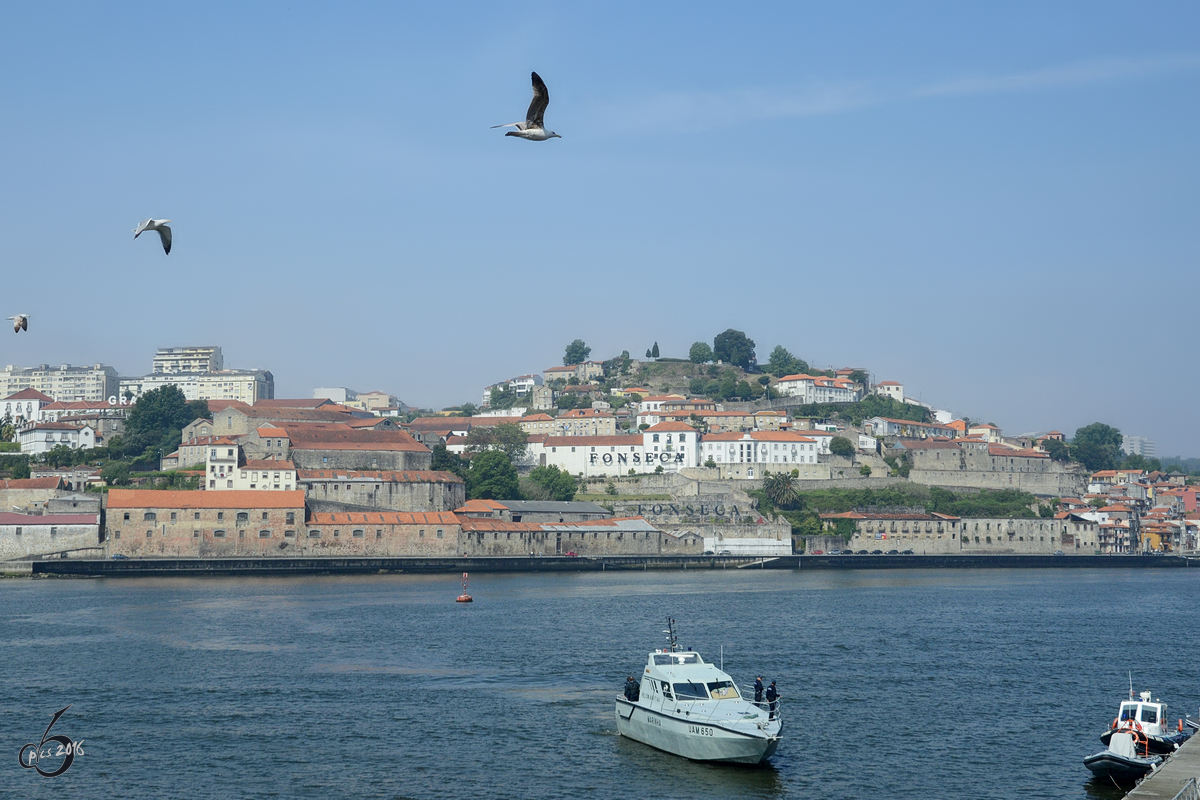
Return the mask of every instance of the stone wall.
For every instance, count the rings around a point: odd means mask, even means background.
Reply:
[[[305,477],[298,480],[299,487],[305,490],[307,500],[321,502],[330,502],[353,506],[360,510],[381,509],[408,512],[427,512],[454,511],[465,503],[465,484],[461,482],[432,481],[426,482],[413,481],[409,482],[365,480],[350,476],[339,476],[327,478],[317,478]]]
[[[402,451],[380,450],[334,449],[328,450],[301,448],[293,446],[290,451],[290,458],[297,469],[321,470],[325,469],[370,470],[420,471],[429,470],[432,462],[432,453],[427,449],[422,451],[410,450]]]
[[[1052,554],[1059,550],[1076,554],[1091,554],[1098,549],[1096,524],[1047,519],[1002,519],[968,518],[960,521],[955,532],[945,525],[939,533],[936,522],[923,520],[886,525],[887,530],[879,531],[879,523],[868,523],[875,531],[860,530],[868,525],[859,522],[859,529],[849,541],[849,550],[913,550],[915,554]]]
[[[77,521],[67,522],[60,521],[54,517],[30,517],[28,522],[22,521],[18,524],[0,524],[0,560],[16,559],[47,555],[82,548],[94,548],[99,546],[99,517],[93,515],[91,523],[78,520],[79,515],[73,515]],[[16,515],[4,514],[10,518]]]
[[[704,550],[702,538],[693,534],[677,536],[659,531],[537,531],[529,530],[483,531],[463,531],[460,552],[470,556],[544,556],[575,551],[580,557],[614,555],[700,555]]]
[[[213,508],[191,509],[111,509],[106,516],[104,541],[109,555],[118,553],[133,557],[211,557],[249,555],[295,555],[299,538],[304,532],[305,510],[302,506],[294,509],[260,509],[243,512]]]
[[[1066,471],[1058,472],[1018,472],[963,470],[934,470],[913,468],[908,477],[912,482],[954,490],[963,488],[980,489],[1016,489],[1044,497],[1059,497],[1080,496],[1086,492],[1086,478],[1080,474]]]

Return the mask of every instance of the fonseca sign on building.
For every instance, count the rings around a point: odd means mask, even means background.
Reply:
[[[668,452],[643,454],[635,451],[631,453],[610,452],[604,453],[589,453],[589,464],[594,465],[601,463],[605,465],[622,464],[667,464],[676,463],[681,464],[685,463],[685,457],[683,453],[672,453]]]

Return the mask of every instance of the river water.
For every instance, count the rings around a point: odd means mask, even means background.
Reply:
[[[1091,782],[1081,759],[1101,748],[1098,736],[1127,692],[1128,679],[1170,702],[1172,719],[1200,704],[1200,615],[1194,610],[1198,573],[1188,570],[1047,570],[770,571],[766,570],[472,575],[473,605],[453,603],[460,590],[455,576],[164,579],[0,580],[0,793],[23,797],[261,797],[504,798],[612,797],[765,798],[1117,798],[1121,793]],[[769,767],[697,765],[617,736],[612,703],[626,676],[638,674],[649,650],[663,645],[667,614],[677,619],[681,642],[724,666],[741,683],[777,680],[783,699],[785,738]],[[54,711],[71,704],[52,732],[83,741],[84,754],[60,777],[44,778],[17,764],[21,744],[39,741]]]

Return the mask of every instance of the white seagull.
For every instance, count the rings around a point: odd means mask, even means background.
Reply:
[[[536,72],[531,72],[532,79],[533,97],[527,112],[527,118],[525,122],[520,122],[503,125],[492,126],[493,128],[516,127],[516,131],[506,132],[505,136],[515,136],[534,141],[543,141],[553,138],[563,138],[556,133],[545,129],[543,119],[544,113],[549,102],[549,95],[546,85]]]
[[[159,234],[166,254],[170,255],[172,239],[171,229],[166,225],[172,220],[166,219],[159,220],[153,219],[148,219],[134,229],[135,239],[143,232],[148,230],[157,231]]]
[[[27,330],[28,324],[28,319],[30,315],[26,314],[18,314],[7,319],[14,321],[14,332],[18,333],[23,330]]]

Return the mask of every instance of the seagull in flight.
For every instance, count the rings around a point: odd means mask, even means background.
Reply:
[[[158,231],[166,254],[171,252],[172,237],[171,229],[166,225],[172,220],[166,219],[159,220],[153,219],[148,219],[134,229],[135,239],[143,232],[148,231]]]
[[[14,321],[14,332],[18,333],[23,330],[27,330],[29,314],[18,314],[7,319]]]
[[[536,72],[531,72],[532,79],[533,97],[527,112],[527,117],[525,121],[503,125],[492,126],[493,128],[516,127],[516,131],[506,132],[505,136],[514,136],[533,141],[545,141],[552,138],[563,138],[556,133],[545,129],[543,119],[544,113],[549,102],[549,96],[547,88],[544,82]]]

